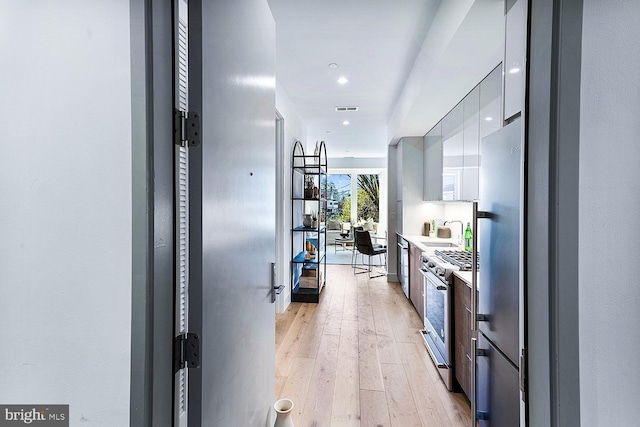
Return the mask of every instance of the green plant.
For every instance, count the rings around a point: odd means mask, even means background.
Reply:
[[[341,213],[340,214],[339,219],[344,222],[348,222],[350,221],[351,209],[351,197],[349,196],[345,198],[344,199],[340,208],[341,209]]]
[[[365,192],[373,204],[379,207],[379,179],[378,175],[372,174],[370,175],[358,175],[358,184],[361,189]]]
[[[357,204],[358,218],[368,219],[370,218],[375,222],[379,222],[379,179],[378,175],[370,174],[372,175],[358,175],[358,182],[359,188],[357,196]]]

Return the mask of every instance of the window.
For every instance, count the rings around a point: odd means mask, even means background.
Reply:
[[[374,223],[379,223],[380,198],[379,179],[379,175],[375,174],[359,174],[357,177],[358,190],[357,201],[357,214],[358,220],[367,220],[372,219]]]
[[[339,220],[343,222],[350,222],[351,210],[351,174],[331,174],[327,176],[326,185],[327,213],[329,220]]]

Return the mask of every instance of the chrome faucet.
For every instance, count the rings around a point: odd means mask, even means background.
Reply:
[[[458,243],[459,245],[463,243],[464,235],[464,224],[462,221],[458,220],[455,220],[451,221],[445,221],[443,225],[445,225],[453,223],[460,223],[461,229],[460,233],[458,237]]]

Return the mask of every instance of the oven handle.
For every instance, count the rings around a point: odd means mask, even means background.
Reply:
[[[434,283],[437,290],[444,291],[446,291],[450,289],[449,285],[443,282],[437,276],[431,272],[425,269],[420,269],[421,274],[429,281]]]
[[[431,331],[422,330],[420,331],[423,336],[425,343],[427,343],[426,347],[431,356],[434,361],[437,368],[440,369],[449,369],[449,367],[437,350],[432,350],[437,348],[435,342],[431,336]]]

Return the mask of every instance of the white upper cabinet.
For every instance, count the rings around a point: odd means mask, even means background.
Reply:
[[[473,200],[478,198],[479,166],[479,99],[480,87],[476,86],[465,98],[463,102],[463,111],[464,115],[463,130],[463,161],[461,173],[462,177],[461,200]]]
[[[423,165],[424,137],[402,137],[396,146],[397,174],[397,230],[402,233],[409,234],[422,234],[422,225],[427,218],[423,214],[424,209],[423,196]]]
[[[443,156],[442,183],[442,200],[446,201],[457,200],[461,200],[462,192],[462,176],[464,152],[464,134],[463,129],[464,113],[463,102],[461,102],[448,114],[443,118],[442,123]]]
[[[479,134],[479,140],[496,131],[501,127],[501,103],[502,67],[498,66],[480,83],[480,93]]]
[[[507,11],[506,15],[505,32],[505,58],[504,62],[505,66],[504,91],[505,96],[504,109],[504,121],[522,111],[524,102],[525,84],[525,70],[527,11],[527,0],[507,0],[506,5]]]
[[[442,200],[443,160],[442,129],[442,122],[439,122],[434,128],[425,135],[424,140],[424,153],[423,164],[424,172],[423,176],[424,178],[423,189],[424,193],[423,198],[427,201],[438,201]]]
[[[470,201],[478,198],[479,184],[479,168],[481,164],[480,142],[482,138],[500,128],[501,120],[501,107],[502,67],[498,66],[439,122],[424,137],[423,179],[424,201]]]

